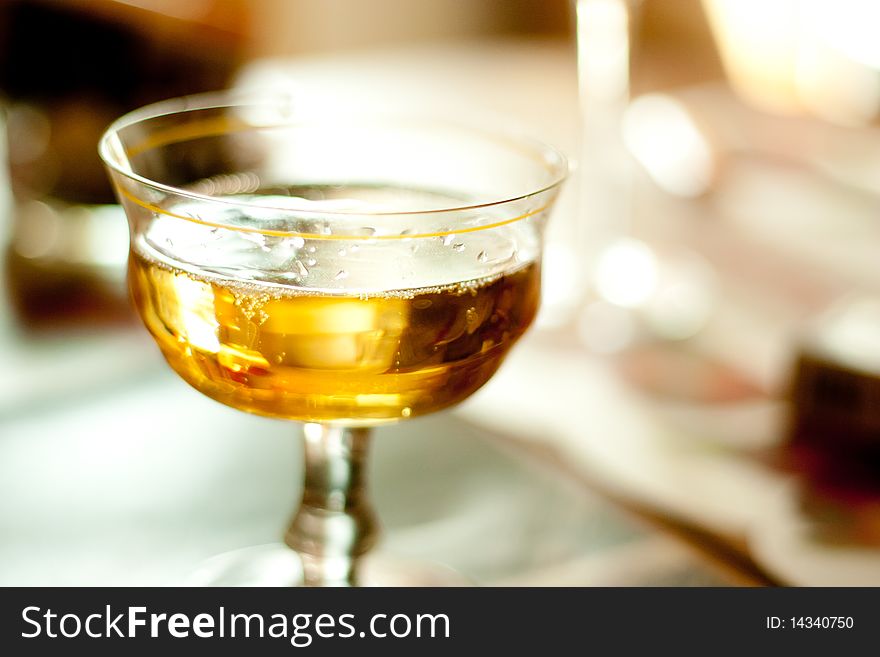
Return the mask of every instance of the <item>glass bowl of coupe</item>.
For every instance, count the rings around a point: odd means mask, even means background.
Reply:
[[[567,172],[561,153],[523,135],[483,129],[450,120],[358,111],[309,111],[292,96],[248,97],[222,93],[164,101],[123,116],[106,131],[99,148],[130,224],[129,286],[137,309],[171,367],[199,392],[236,409],[302,423],[305,447],[305,493],[282,544],[254,547],[218,557],[200,574],[200,583],[281,585],[440,584],[439,571],[361,557],[376,543],[379,527],[365,488],[367,446],[374,427],[438,411],[460,402],[488,381],[536,315],[540,294],[540,261],[545,222]]]

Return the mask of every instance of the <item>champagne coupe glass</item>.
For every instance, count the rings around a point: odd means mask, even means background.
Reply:
[[[361,581],[361,558],[376,542],[379,527],[365,488],[365,462],[371,428],[437,411],[462,401],[489,380],[538,310],[543,228],[567,169],[562,154],[524,136],[412,115],[377,114],[300,102],[288,95],[244,99],[229,92],[170,100],[140,109],[117,120],[102,138],[99,149],[130,224],[129,286],[137,309],[171,367],[196,390],[235,409],[304,423],[305,469],[303,500],[281,545],[272,551],[238,555],[223,567],[219,583],[354,585]]]

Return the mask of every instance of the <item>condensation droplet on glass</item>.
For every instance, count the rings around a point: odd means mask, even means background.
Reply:
[[[487,251],[482,251],[478,254],[477,258],[478,262],[482,263],[486,263],[488,260],[488,256],[486,252]]]
[[[359,246],[357,244],[353,244],[349,247],[349,251],[352,253],[353,253],[357,252],[359,250]]]
[[[401,409],[401,416],[405,418],[406,418],[410,417],[412,413],[412,409],[409,407],[405,407]]]
[[[316,265],[318,261],[314,258],[311,257],[306,259],[306,265],[310,266],[311,267]]]
[[[459,253],[464,251],[466,246],[462,243],[457,243],[452,245],[452,250]]]
[[[286,352],[281,352],[275,356],[274,360],[276,364],[282,364],[286,356]]]
[[[294,237],[290,238],[289,243],[292,247],[296,249],[300,249],[304,246],[305,242],[303,238],[299,236]]]
[[[294,266],[296,273],[301,277],[305,277],[309,275],[309,271],[305,265],[299,260],[294,260]]]
[[[334,279],[335,280],[342,280],[348,277],[348,272],[345,270],[340,270],[335,274]]]
[[[455,238],[455,234],[448,234],[444,236],[443,235],[442,242],[443,246],[450,246],[453,242]]]
[[[346,248],[340,248],[337,253],[339,257],[343,257],[347,256],[347,252],[348,253]]]
[[[306,249],[307,252],[310,253],[315,253],[316,251],[316,247],[313,245],[309,245]]]

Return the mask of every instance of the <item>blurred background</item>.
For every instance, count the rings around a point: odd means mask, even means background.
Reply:
[[[70,0],[5,0],[0,6],[0,531],[0,585],[174,584],[213,553],[278,540],[297,501],[301,466],[295,427],[233,411],[205,399],[171,374],[128,303],[124,280],[129,234],[96,152],[104,128],[120,114],[151,101],[218,88],[282,88],[353,104],[415,105],[515,123],[568,153],[574,169],[551,223],[545,261],[544,304],[538,324],[488,386],[455,411],[381,430],[371,476],[389,552],[448,563],[479,583],[541,585],[880,585],[880,44],[873,33],[880,6],[868,0]]]

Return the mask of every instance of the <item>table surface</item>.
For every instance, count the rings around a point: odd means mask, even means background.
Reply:
[[[245,415],[208,400],[169,373],[147,338],[138,346],[154,356],[130,375],[68,401],[62,398],[20,414],[10,413],[0,419],[0,585],[162,585],[180,582],[206,558],[229,550],[276,541],[282,533],[298,499],[301,474],[300,441],[296,424]],[[582,584],[586,585],[723,584],[731,579],[702,561],[684,544],[617,509],[572,480],[561,479],[554,470],[505,447],[504,436],[485,431],[452,412],[381,429],[374,443],[370,475],[374,501],[384,526],[383,552],[396,556],[443,562],[483,585]]]

